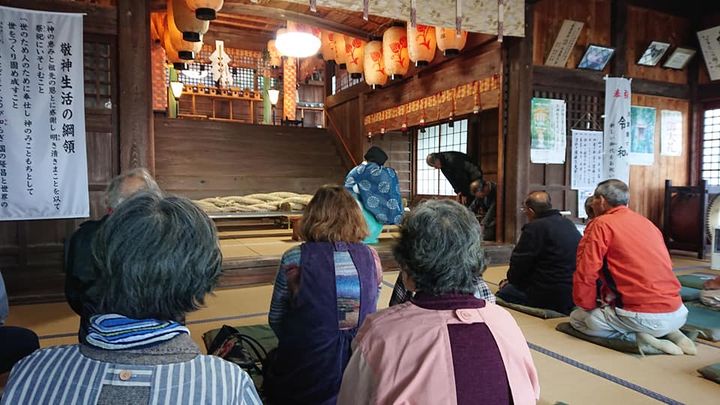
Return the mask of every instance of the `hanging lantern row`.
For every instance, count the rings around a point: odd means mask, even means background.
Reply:
[[[162,42],[166,53],[168,62],[173,64],[177,70],[188,70],[187,62],[195,59],[203,45],[203,37],[209,28],[209,20],[216,19],[216,13],[223,5],[223,0],[168,0],[166,18],[163,28]]]

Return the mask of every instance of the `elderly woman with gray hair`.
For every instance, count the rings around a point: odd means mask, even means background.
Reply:
[[[339,397],[338,404],[380,403],[509,404],[533,404],[539,397],[539,385],[536,371],[524,336],[509,313],[496,305],[473,296],[483,264],[480,227],[472,214],[458,203],[449,201],[428,201],[404,217],[394,254],[401,267],[401,276],[408,289],[416,292],[411,301],[387,309],[367,317],[356,338],[352,357],[345,371]]]
[[[95,266],[99,274],[97,286],[99,293],[98,313],[90,318],[88,334],[83,344],[42,349],[25,358],[14,367],[2,398],[2,404],[116,404],[120,403],[147,404],[171,403],[176,404],[261,404],[250,377],[238,366],[216,357],[203,355],[190,337],[188,329],[178,322],[186,313],[197,309],[203,304],[205,295],[213,290],[221,273],[222,257],[214,224],[201,210],[186,199],[143,193],[129,199],[119,206],[98,231],[93,244]]]

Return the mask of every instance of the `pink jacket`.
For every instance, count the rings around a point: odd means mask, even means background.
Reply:
[[[456,361],[466,361],[464,357],[453,359],[450,325],[485,323],[497,345],[480,343],[470,351],[499,351],[507,378],[514,404],[535,404],[539,396],[539,382],[527,343],[521,331],[509,313],[495,304],[483,302],[484,308],[470,307],[455,304],[454,309],[425,309],[412,301],[379,312],[366,318],[353,344],[354,348],[352,357],[344,373],[338,404],[459,404],[460,387],[456,385]],[[483,384],[482,377],[471,372],[461,375],[466,384]],[[483,403],[483,398],[474,398],[473,403]]]

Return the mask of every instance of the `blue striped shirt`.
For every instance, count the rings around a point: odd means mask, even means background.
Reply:
[[[79,345],[55,347],[39,350],[19,362],[13,369],[0,404],[94,404],[123,401],[117,398],[101,400],[102,391],[116,388],[136,389],[131,393],[133,398],[148,396],[142,403],[159,404],[215,404],[262,405],[251,379],[239,366],[214,356],[198,355],[189,361],[156,365],[135,365],[117,364],[95,360],[81,354]]]

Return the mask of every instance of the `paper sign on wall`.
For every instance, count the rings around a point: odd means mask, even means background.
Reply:
[[[564,20],[560,30],[545,62],[546,66],[565,67],[572,50],[575,45],[584,25],[583,22],[568,20]]]
[[[531,162],[543,164],[563,164],[565,161],[566,149],[566,104],[564,100],[560,100],[540,98],[533,98],[531,105]]]
[[[668,156],[682,156],[682,128],[683,124],[682,113],[679,111],[661,110],[661,155]]]

